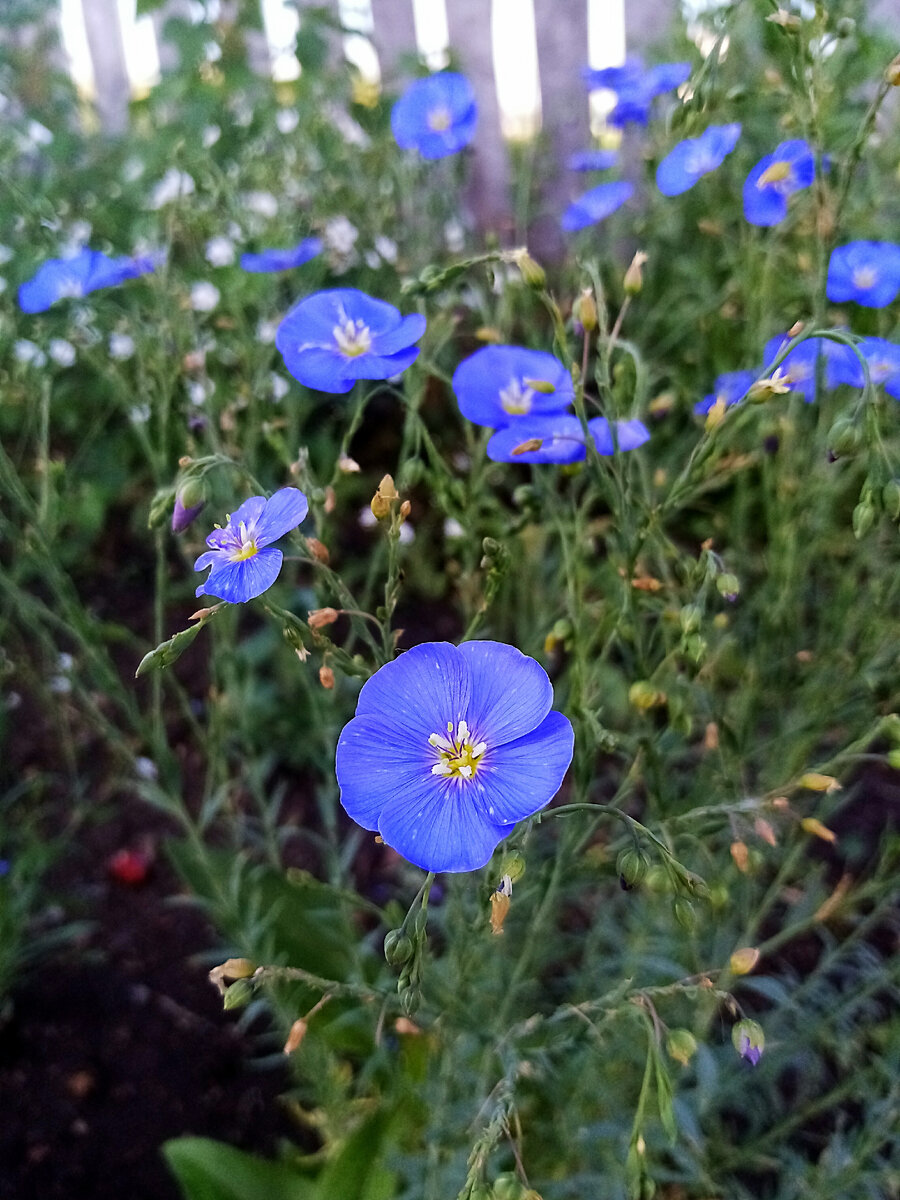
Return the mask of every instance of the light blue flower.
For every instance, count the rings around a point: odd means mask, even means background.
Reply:
[[[856,241],[834,248],[829,263],[826,287],[827,298],[834,302],[854,301],[865,307],[882,308],[891,303],[900,291],[900,245],[888,242]]]
[[[740,137],[741,126],[738,122],[726,125],[711,125],[698,137],[683,140],[659,163],[656,174],[656,182],[661,193],[667,196],[679,195],[693,187],[701,177],[717,169],[727,155],[731,153]]]
[[[846,344],[821,337],[807,338],[795,347],[779,365],[779,369],[789,380],[791,389],[800,393],[808,404],[816,399],[816,384],[819,358],[824,361],[824,386],[830,390],[842,383],[862,388],[864,381],[862,368],[853,350]],[[763,356],[765,368],[769,366],[789,340],[785,334],[771,339],[766,344]]]
[[[406,859],[426,871],[471,871],[486,865],[498,843],[511,832],[516,823],[541,810],[558,791],[572,757],[575,736],[567,717],[552,710],[553,689],[543,667],[512,646],[492,641],[472,641],[457,647],[440,641],[418,645],[382,667],[362,686],[355,716],[344,728],[337,744],[336,771],[343,807],[354,821],[373,832]]]
[[[211,548],[199,556],[194,565],[195,572],[212,567],[208,580],[196,589],[196,596],[210,595],[231,603],[243,603],[262,594],[274,583],[280,571],[283,559],[282,552],[270,545],[302,522],[308,513],[307,497],[296,488],[282,488],[268,500],[262,496],[251,497],[229,516],[225,527],[216,529],[206,538],[206,544]]]
[[[598,453],[602,456],[613,456],[617,448],[621,452],[633,450],[644,444],[649,439],[650,434],[645,425],[638,419],[620,420],[615,423],[615,446],[613,439],[613,434],[606,418],[599,417],[588,420],[588,427],[593,438]]]
[[[512,423],[525,415],[558,412],[568,407],[574,399],[574,390],[571,377],[564,365],[552,355],[543,351],[513,346],[490,345],[480,349],[460,363],[453,375],[452,384],[462,414],[475,424],[495,428]]]
[[[118,285],[127,280],[153,271],[158,263],[158,256],[146,255],[133,258],[123,257],[112,259],[100,252],[84,247],[71,258],[46,260],[32,278],[20,285],[18,293],[19,305],[23,312],[34,313],[42,312],[61,299],[82,297],[99,289]]]
[[[749,370],[740,370],[721,374],[714,381],[714,391],[695,404],[693,411],[699,415],[706,415],[719,400],[723,400],[727,408],[738,402],[747,392],[757,377],[757,373]]]
[[[589,89],[605,88],[614,91],[617,97],[617,104],[608,116],[606,121],[612,126],[621,128],[627,123],[647,124],[653,99],[659,95],[677,88],[689,78],[692,68],[689,62],[665,63],[646,69],[640,57],[629,57],[623,66],[597,70],[588,68],[582,71],[582,76]]]
[[[569,232],[581,230],[608,217],[629,199],[633,192],[633,185],[626,181],[615,181],[598,185],[581,196],[567,208],[561,220],[562,229]]]
[[[583,427],[577,417],[566,412],[517,418],[514,422],[496,431],[489,440],[486,449],[487,457],[493,461],[508,463],[548,463],[560,465],[582,461],[586,455]],[[536,448],[517,453],[518,448],[533,440],[541,442]]]
[[[417,150],[422,157],[429,160],[436,160],[456,153],[469,144],[474,136],[477,120],[477,105],[471,84],[465,76],[452,72],[441,72],[415,81],[393,106],[391,117],[391,129],[400,148]]]
[[[815,172],[815,160],[811,147],[802,138],[782,142],[773,153],[761,159],[748,174],[743,190],[743,205],[745,218],[749,223],[759,226],[771,226],[780,222],[787,214],[789,196],[813,184]]]
[[[304,299],[291,310],[278,327],[275,341],[289,371],[300,383],[330,393],[347,393],[358,379],[389,379],[404,370],[418,357],[419,349],[413,345],[425,332],[425,318],[417,313],[403,317],[395,307],[355,289],[335,289],[318,292]]]
[[[883,386],[886,392],[896,398],[900,399],[900,345],[878,337],[870,337],[862,340],[858,348],[866,359],[872,383],[877,386]]]
[[[240,265],[245,271],[255,273],[284,271],[300,266],[321,253],[322,243],[318,237],[308,237],[294,247],[286,249],[266,249],[258,253],[243,253],[240,258]]]

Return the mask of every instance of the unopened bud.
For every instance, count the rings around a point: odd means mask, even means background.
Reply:
[[[338,611],[332,607],[323,608],[309,611],[307,621],[310,628],[317,629],[325,627],[334,623],[340,615]]]
[[[324,510],[327,515],[333,512],[336,506],[336,497],[334,489],[330,484],[325,489]]]
[[[816,818],[809,817],[803,818],[800,822],[801,828],[807,833],[833,844],[837,841],[837,835],[829,828]]]
[[[816,772],[807,772],[799,779],[800,786],[813,791],[824,792],[832,792],[840,790],[841,786],[836,778],[832,776]]]
[[[747,845],[741,840],[737,840],[731,843],[730,848],[731,857],[739,871],[746,874],[749,870],[749,853]]]
[[[702,613],[698,605],[694,604],[683,605],[679,613],[679,621],[682,633],[687,634],[695,633],[700,627],[702,619]]]
[[[631,296],[639,294],[642,289],[642,266],[649,260],[645,252],[637,251],[634,256],[624,276],[623,287],[626,295]]]
[[[509,895],[500,891],[494,891],[491,895],[490,901],[491,905],[490,922],[493,935],[503,934],[503,925],[511,905],[511,899]]]
[[[202,493],[202,485],[200,491],[200,496],[196,503],[186,503],[185,496],[188,490],[187,484],[182,492],[176,495],[171,521],[171,528],[174,534],[181,533],[190,526],[205,506],[205,499]]]
[[[500,877],[508,877],[511,884],[516,882],[524,875],[526,867],[525,859],[521,852],[517,850],[513,850],[506,853],[503,857],[500,864]]]
[[[400,506],[399,513],[400,521],[403,522],[408,518],[411,512],[411,502],[407,499],[402,502]]]
[[[501,331],[494,327],[486,326],[481,326],[476,330],[474,335],[477,340],[487,343],[491,343],[498,344],[504,341]]]
[[[394,1031],[400,1035],[413,1036],[421,1035],[422,1030],[417,1024],[405,1017],[398,1017],[394,1023]]]
[[[900,53],[888,64],[884,76],[887,83],[892,86],[900,86]]]
[[[223,1005],[225,1012],[238,1008],[245,1007],[253,997],[255,989],[251,981],[245,978],[240,978],[226,988],[223,997]]]
[[[521,249],[515,253],[515,260],[524,281],[528,286],[536,290],[543,290],[546,285],[546,275],[544,269],[531,256],[526,249]]]
[[[889,517],[895,520],[900,519],[900,482],[896,479],[891,479],[884,486],[882,490],[882,500],[885,510]]]
[[[335,685],[335,677],[333,669],[331,667],[323,665],[319,669],[318,675],[321,686],[327,690],[332,690]]]
[[[669,1031],[666,1041],[666,1049],[670,1057],[683,1066],[687,1066],[697,1049],[697,1040],[689,1030],[682,1028],[676,1028]]]
[[[759,961],[761,952],[755,947],[746,947],[734,951],[730,957],[729,964],[732,974],[738,976],[747,974],[753,970]]]
[[[692,930],[696,924],[696,913],[693,904],[682,897],[677,897],[673,904],[673,913],[678,924],[684,929],[688,931]]]
[[[765,1038],[764,1031],[758,1023],[752,1020],[745,1019],[736,1023],[732,1029],[732,1039],[734,1047],[742,1057],[746,1059],[754,1066],[758,1063],[765,1046]]]
[[[401,966],[410,960],[413,954],[414,948],[412,940],[400,930],[394,929],[387,933],[384,940],[384,955],[386,960],[390,965]]]
[[[633,846],[621,852],[616,860],[616,871],[627,887],[635,887],[645,878],[650,863],[647,855]]]
[[[376,519],[381,520],[385,518],[390,514],[392,502],[400,499],[391,474],[386,474],[382,479],[371,502],[371,510]]]
[[[842,457],[850,457],[858,451],[862,443],[862,434],[857,422],[850,417],[845,416],[837,419],[833,424],[827,435],[826,444],[835,456]]]
[[[330,553],[325,545],[318,539],[314,537],[307,537],[306,542],[307,548],[314,558],[318,561],[326,565],[330,562]]]
[[[656,688],[648,681],[637,681],[630,686],[628,695],[629,701],[633,707],[643,711],[664,705],[667,699],[666,694]]]
[[[597,308],[593,293],[590,289],[584,289],[574,303],[572,313],[574,321],[587,333],[594,331],[599,325]]]
[[[740,581],[734,574],[727,572],[718,576],[716,580],[716,585],[717,589],[722,596],[729,601],[734,601],[740,593]]]
[[[338,461],[337,465],[340,472],[344,474],[357,473],[360,471],[360,466],[354,459],[348,456],[342,456]]]
[[[223,996],[226,992],[228,983],[241,979],[248,978],[253,975],[257,968],[255,963],[245,958],[230,958],[224,963],[212,969],[209,973],[209,978]]]
[[[290,1055],[298,1049],[307,1032],[308,1026],[307,1022],[302,1018],[293,1022],[283,1049],[284,1055]]]
[[[852,526],[855,537],[860,541],[870,531],[875,522],[876,514],[874,506],[869,502],[863,501],[855,506],[852,516]]]

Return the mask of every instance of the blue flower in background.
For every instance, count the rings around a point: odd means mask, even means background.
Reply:
[[[562,229],[568,232],[578,231],[604,219],[624,204],[632,196],[633,188],[630,183],[623,181],[600,184],[583,195],[566,209],[561,221]]]
[[[225,528],[217,528],[206,538],[206,544],[211,548],[199,556],[194,565],[195,572],[212,568],[207,580],[196,589],[196,596],[210,595],[231,603],[243,603],[262,594],[273,584],[280,571],[283,559],[282,552],[270,545],[302,522],[308,511],[307,498],[299,489],[285,488],[278,491],[268,500],[262,496],[251,497],[229,516]]]
[[[900,290],[900,245],[886,242],[856,241],[834,248],[829,263],[826,287],[827,298],[835,302],[854,301],[863,306],[877,308],[885,307],[893,301]]]
[[[577,152],[570,156],[567,164],[570,169],[576,171],[596,171],[608,169],[616,165],[619,156],[617,151],[596,149],[585,151]]]
[[[595,70],[590,68],[583,70],[582,76],[589,89],[604,88],[614,91],[618,102],[607,118],[608,124],[620,128],[629,122],[646,125],[649,119],[651,105],[654,98],[678,87],[688,79],[691,73],[691,64],[687,62],[659,64],[647,69],[639,57],[627,58],[623,66]]]
[[[287,249],[267,249],[257,253],[243,253],[240,258],[240,265],[245,271],[255,273],[284,271],[302,265],[319,254],[323,248],[320,238],[310,237],[301,241],[297,246]]]
[[[382,667],[362,686],[355,716],[343,729],[337,744],[336,771],[343,807],[357,824],[379,833],[384,842],[409,861],[426,871],[470,871],[486,865],[496,846],[518,822],[542,809],[558,791],[573,754],[574,734],[567,717],[552,710],[553,689],[543,667],[514,647],[493,641],[471,641],[457,647],[441,641],[418,645]]]
[[[518,421],[524,416],[557,412],[567,408],[575,397],[571,376],[562,363],[548,352],[520,347],[490,345],[480,349],[460,363],[453,375],[452,384],[462,414],[475,424],[496,428]]]
[[[724,400],[725,406],[729,407],[739,401],[747,392],[757,377],[756,373],[748,369],[720,374],[714,382],[714,392],[706,395],[703,399],[694,405],[694,413],[700,415],[706,415],[717,401]]]
[[[391,117],[391,129],[400,148],[417,150],[425,159],[436,160],[458,152],[472,141],[477,123],[477,106],[474,92],[470,83],[463,75],[451,72],[441,72],[415,81],[393,106]]]
[[[560,465],[582,461],[586,455],[584,435],[581,423],[575,415],[564,413],[519,417],[512,423],[494,433],[487,444],[487,457],[493,461],[508,463],[550,463]],[[517,448],[537,438],[541,444],[536,448],[516,454]]]
[[[403,317],[395,307],[355,289],[334,289],[318,292],[304,299],[289,312],[278,328],[275,341],[289,372],[305,386],[332,393],[346,393],[358,379],[387,379],[405,370],[418,357],[419,349],[413,345],[425,332],[425,318],[417,313]]]
[[[815,160],[811,147],[801,138],[781,143],[773,153],[761,159],[748,174],[743,190],[744,216],[749,223],[760,226],[771,226],[783,220],[787,214],[789,196],[813,184],[815,172]]]
[[[876,386],[884,386],[886,392],[900,400],[900,345],[878,337],[871,337],[861,340],[858,348],[866,359],[871,379]]]
[[[133,258],[123,257],[112,259],[101,252],[84,247],[71,258],[47,260],[32,278],[19,286],[18,297],[20,308],[27,313],[43,312],[56,302],[64,298],[81,297],[99,289],[118,285],[127,280],[153,271],[158,263],[157,256],[147,255]]]
[[[642,445],[649,439],[650,435],[645,425],[637,419],[615,421],[615,438],[618,450],[624,452],[637,448]],[[613,456],[616,449],[609,423],[606,418],[599,417],[589,420],[588,425],[598,453],[602,456]]]
[[[831,389],[842,383],[861,388],[865,382],[862,367],[854,352],[848,345],[825,338],[816,337],[807,339],[794,348],[779,365],[782,374],[788,376],[791,389],[800,393],[808,404],[816,399],[817,366],[820,358],[824,360],[824,382],[826,388]],[[770,365],[790,339],[783,335],[770,339],[766,345],[763,356],[765,368]]]
[[[656,182],[661,193],[667,196],[678,195],[690,189],[703,176],[715,170],[735,147],[741,132],[741,124],[734,123],[726,125],[711,125],[697,138],[686,139],[676,145],[659,164],[656,173]]]

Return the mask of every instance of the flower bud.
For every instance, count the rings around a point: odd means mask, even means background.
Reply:
[[[501,861],[499,874],[500,873],[501,878],[508,875],[510,883],[515,883],[524,875],[526,867],[525,859],[521,852],[517,850],[511,850],[505,854]]]
[[[492,931],[495,936],[503,933],[503,925],[511,905],[510,895],[499,890],[492,893],[490,899],[491,906],[490,921]]]
[[[308,1028],[308,1024],[302,1017],[293,1022],[283,1049],[284,1055],[289,1055],[297,1050],[306,1034]]]
[[[503,1173],[495,1179],[492,1192],[494,1200],[521,1200],[525,1189],[518,1177],[513,1171]]]
[[[900,86],[900,53],[887,66],[884,77],[887,83],[892,86]]]
[[[408,499],[401,502],[399,511],[399,515],[401,523],[407,519],[411,512],[411,503]]]
[[[308,537],[306,540],[306,546],[309,551],[316,560],[326,565],[330,562],[330,554],[327,547],[318,539],[314,537]]]
[[[669,1031],[666,1042],[666,1049],[670,1057],[683,1066],[687,1066],[697,1049],[697,1040],[689,1030],[682,1028],[676,1028]]]
[[[884,486],[882,490],[882,503],[887,514],[894,520],[900,520],[900,482],[896,479],[891,479]]]
[[[807,772],[801,778],[799,782],[801,786],[809,790],[821,792],[832,792],[840,789],[840,785],[838,781],[835,777],[816,772]]]
[[[387,962],[394,966],[400,966],[407,962],[412,956],[414,947],[411,939],[399,929],[394,929],[387,933],[384,940],[384,955]]]
[[[338,461],[338,470],[343,474],[357,473],[361,470],[359,464],[352,458],[348,456],[342,456]]]
[[[307,621],[310,628],[317,629],[333,624],[338,618],[340,614],[337,610],[332,607],[323,608],[309,611]]]
[[[515,260],[524,281],[528,286],[536,290],[543,290],[546,285],[546,275],[544,269],[532,257],[525,248],[524,248],[515,252]]]
[[[217,988],[222,996],[227,991],[227,982],[248,978],[253,975],[257,968],[255,963],[245,958],[230,958],[224,963],[212,969],[209,973],[209,979]]]
[[[812,817],[807,817],[800,820],[800,825],[804,832],[808,833],[832,844],[837,841],[837,835],[829,828],[816,818]]]
[[[852,526],[855,537],[860,541],[870,531],[875,522],[876,514],[874,506],[868,501],[858,503],[852,513]]]
[[[741,1057],[746,1059],[754,1066],[758,1063],[765,1046],[765,1035],[763,1029],[756,1021],[744,1019],[735,1024],[732,1029],[732,1042]]]
[[[642,851],[633,846],[622,851],[619,855],[616,862],[616,870],[621,879],[628,888],[637,886],[645,877],[650,864],[647,855]]]
[[[690,604],[682,607],[679,613],[679,620],[682,633],[686,635],[694,633],[700,628],[702,617],[702,613],[699,607],[695,604]]]
[[[587,333],[593,332],[598,326],[598,315],[597,308],[593,293],[590,289],[584,289],[574,303],[572,313],[574,321]]]
[[[844,416],[838,418],[831,427],[827,436],[826,443],[829,449],[838,457],[850,457],[858,451],[862,443],[862,435],[858,423],[850,417]]]
[[[321,686],[327,690],[332,690],[335,685],[335,677],[333,669],[330,666],[322,665],[319,670],[318,675]]]
[[[734,574],[726,572],[718,576],[716,580],[716,587],[720,594],[728,601],[734,601],[740,593],[740,583],[738,579]]]
[[[399,499],[399,494],[396,489],[393,479],[390,474],[386,474],[382,479],[371,502],[371,510],[376,519],[383,520],[390,514],[392,502]]]
[[[665,704],[667,699],[666,694],[656,688],[649,681],[643,680],[633,683],[629,689],[628,697],[631,705],[641,711],[645,711]]]
[[[642,266],[649,259],[645,252],[637,251],[634,256],[624,276],[623,285],[624,291],[627,296],[633,296],[639,294],[642,289]]]
[[[760,960],[760,951],[754,947],[745,947],[735,951],[730,955],[729,966],[732,974],[738,976],[750,973]]]
[[[673,904],[673,913],[678,924],[687,931],[692,930],[696,924],[696,913],[693,904],[689,901],[682,897],[677,897]]]
[[[412,1017],[419,1007],[421,1002],[421,992],[419,988],[415,986],[407,985],[400,994],[400,1003],[404,1013],[408,1017]]]
[[[253,997],[255,989],[251,981],[245,978],[240,978],[226,988],[223,998],[223,1005],[225,1012],[238,1008],[245,1007]]]
[[[511,454],[517,456],[527,453],[531,453],[540,450],[543,444],[543,439],[534,437],[521,442],[512,449]]]

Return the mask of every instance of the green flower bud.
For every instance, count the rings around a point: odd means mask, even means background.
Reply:
[[[740,581],[733,573],[723,573],[717,577],[716,582],[717,589],[722,596],[729,601],[733,601],[740,593]]]
[[[642,851],[633,846],[622,851],[619,855],[616,862],[616,870],[620,877],[628,887],[637,886],[646,876],[650,861],[647,855]]]
[[[882,500],[886,513],[894,520],[900,520],[900,482],[896,479],[891,479],[884,486],[882,490]]]
[[[875,522],[876,514],[874,506],[868,502],[861,502],[854,508],[852,518],[852,525],[855,537],[860,541],[870,531]]]
[[[851,417],[844,416],[838,418],[833,424],[827,436],[827,446],[837,457],[849,457],[857,453],[862,444],[862,432],[857,422]]]
[[[519,1179],[514,1172],[504,1172],[494,1181],[492,1193],[494,1200],[521,1200],[525,1189]]]
[[[741,1056],[749,1061],[754,1066],[758,1063],[765,1046],[765,1035],[763,1029],[756,1021],[744,1019],[735,1024],[732,1029],[732,1041],[735,1048]]]
[[[384,940],[384,953],[386,961],[391,965],[404,965],[412,956],[414,948],[411,939],[399,929],[394,929],[387,933]]]
[[[693,904],[682,897],[677,897],[674,902],[673,907],[673,911],[676,921],[682,928],[688,931],[692,930],[696,924],[696,913]]]
[[[669,1031],[666,1043],[666,1048],[669,1056],[685,1067],[697,1050],[697,1041],[693,1034],[685,1028],[677,1028]]]
[[[418,987],[408,986],[400,994],[400,1002],[404,1015],[411,1018],[419,1008],[421,1001],[421,992]]]
[[[250,979],[246,978],[239,978],[224,990],[223,1006],[226,1011],[243,1007],[247,1005],[253,997],[255,989]]]
[[[206,491],[202,477],[194,475],[188,478],[181,486],[178,493],[180,501],[185,509],[193,508],[203,503],[206,498]]]
[[[682,607],[679,614],[679,619],[682,632],[687,635],[695,633],[699,630],[702,619],[702,613],[700,607],[695,604],[689,604]]]

